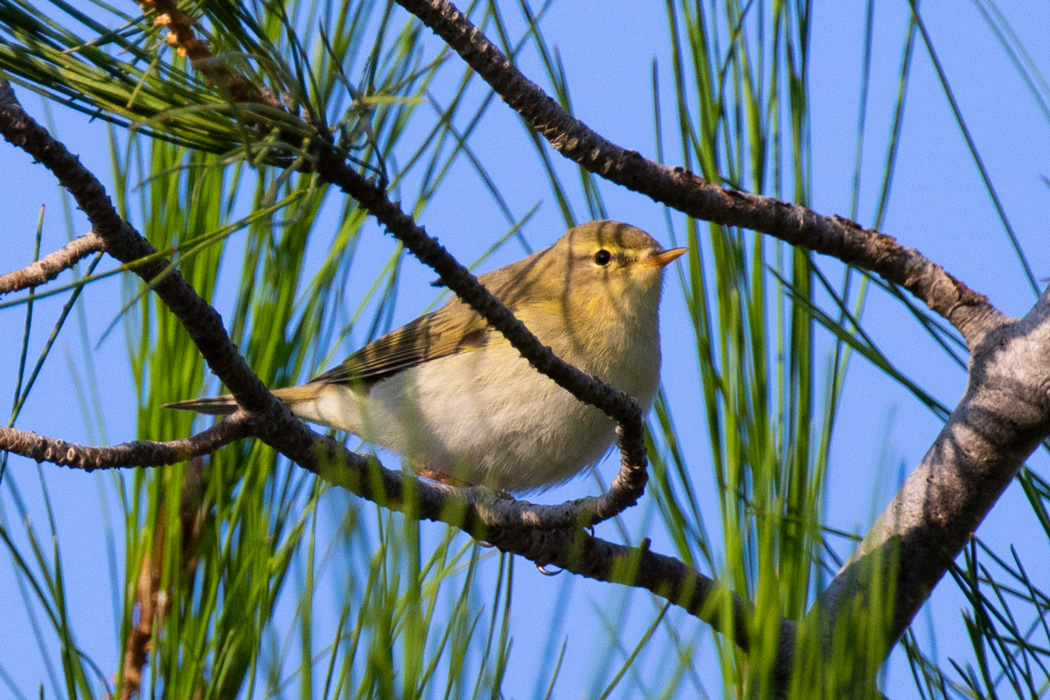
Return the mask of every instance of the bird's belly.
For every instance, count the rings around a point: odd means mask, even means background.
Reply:
[[[437,471],[463,481],[511,491],[528,491],[563,481],[599,460],[614,439],[614,422],[598,410],[584,404],[532,367],[507,345],[507,352],[469,352],[436,359],[401,373],[372,387],[364,404],[362,438],[401,453],[415,469]]]

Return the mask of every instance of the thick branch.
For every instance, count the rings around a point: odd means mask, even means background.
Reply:
[[[857,550],[821,596],[814,610],[827,636],[841,606],[856,596],[868,596],[871,572],[881,566],[897,566],[895,613],[890,632],[894,640],[903,632],[935,586],[1027,458],[1050,433],[1050,300],[1045,292],[1035,307],[1023,319],[1013,320],[992,331],[973,349],[969,381],[965,394],[927,454],[896,495]]]
[[[914,249],[904,247],[891,237],[874,230],[866,230],[851,220],[820,215],[805,207],[767,197],[727,189],[708,183],[685,168],[664,166],[606,140],[571,115],[516,69],[498,48],[448,0],[396,0],[426,24],[468,63],[493,89],[559,152],[588,170],[696,218],[724,225],[748,228],[877,273],[889,282],[901,285],[954,325],[972,346],[1002,318],[983,295],[974,292]]]
[[[0,275],[0,295],[19,290],[41,285],[56,278],[61,272],[72,267],[76,262],[93,253],[102,250],[103,246],[102,240],[93,231],[85,235],[74,239],[58,250],[19,270]]]

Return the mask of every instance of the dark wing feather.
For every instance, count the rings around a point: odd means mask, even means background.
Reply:
[[[456,299],[440,310],[420,317],[406,325],[375,340],[354,353],[338,366],[312,379],[310,383],[339,384],[351,384],[366,387],[424,362],[460,352],[473,350],[484,345],[484,337],[487,333],[487,326],[482,318]]]

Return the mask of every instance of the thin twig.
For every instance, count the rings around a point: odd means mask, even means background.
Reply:
[[[175,0],[136,0],[143,12],[154,12],[154,24],[166,28],[166,42],[175,47],[178,54],[189,59],[193,68],[203,75],[210,86],[218,87],[235,102],[264,104],[276,109],[283,109],[283,105],[268,89],[254,84],[234,71],[225,60],[215,58],[207,41],[197,37],[194,28],[196,21],[193,17],[178,7]]]
[[[103,242],[93,231],[74,239],[61,248],[34,262],[21,269],[0,275],[0,295],[19,290],[41,285],[56,278],[61,272],[72,267],[80,260],[103,249]]]
[[[76,444],[26,431],[0,426],[0,451],[8,451],[34,460],[83,470],[87,472],[104,469],[159,466],[174,464],[213,452],[221,447],[251,435],[256,422],[246,414],[240,413],[193,436],[165,442],[135,441],[109,446],[88,446]]]

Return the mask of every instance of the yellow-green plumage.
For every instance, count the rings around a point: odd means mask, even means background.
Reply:
[[[560,482],[599,460],[614,438],[614,423],[595,408],[584,405],[533,368],[471,308],[456,297],[432,314],[427,314],[361,348],[341,364],[303,385],[274,391],[299,417],[359,435],[366,441],[398,451],[418,473],[455,482],[480,483],[510,491],[532,490]],[[663,267],[685,249],[665,251],[644,231],[618,222],[596,221],[572,229],[549,248],[478,278],[557,356],[623,390],[648,408],[657,389],[660,358],[657,316]],[[228,414],[237,408],[229,396],[170,405],[203,413]]]

